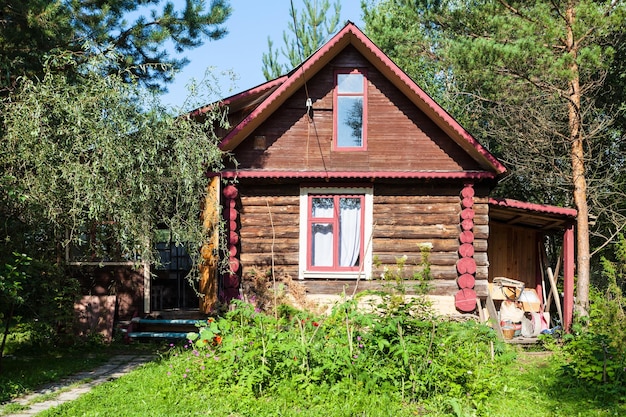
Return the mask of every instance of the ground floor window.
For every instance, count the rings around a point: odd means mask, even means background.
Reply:
[[[307,187],[301,189],[300,202],[300,278],[324,277],[329,278],[346,278],[369,277],[371,270],[371,251],[367,244],[371,236],[372,224],[372,189],[365,187],[342,188],[320,187]]]

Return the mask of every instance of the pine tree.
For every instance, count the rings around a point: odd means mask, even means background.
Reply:
[[[339,22],[341,6],[338,0],[333,5],[333,14],[328,14],[331,5],[328,0],[303,0],[304,7],[299,16],[291,1],[290,18],[288,25],[289,33],[284,30],[283,35],[284,47],[280,49],[280,54],[288,61],[281,64],[278,50],[274,49],[274,42],[268,37],[268,52],[263,54],[262,61],[262,71],[267,80],[275,78],[289,71],[297,66],[327,41],[327,37],[336,31]]]
[[[398,63],[411,71],[408,61],[436,56],[433,77],[446,81],[445,90],[455,92],[455,104],[451,109],[470,131],[488,145],[507,165],[512,174],[503,184],[509,191],[542,202],[574,205],[578,211],[577,224],[577,308],[583,314],[589,308],[591,215],[602,217],[608,230],[624,227],[624,215],[613,210],[623,176],[618,175],[623,164],[623,132],[615,122],[620,118],[620,107],[600,100],[606,90],[621,86],[620,81],[612,85],[606,83],[620,79],[620,37],[615,28],[624,27],[626,6],[622,1],[569,0],[564,2],[488,0],[475,1],[409,0],[386,0],[378,3],[366,17],[366,30],[374,40],[394,29],[386,29],[380,16],[392,16],[397,19],[420,15],[415,24],[406,27],[416,28],[425,44],[414,56],[406,56]],[[412,40],[396,35],[395,44]]]
[[[184,8],[176,9],[173,3],[160,0],[133,1],[121,0],[90,1],[78,0],[52,1],[48,0],[7,0],[0,5],[0,91],[12,91],[19,76],[42,76],[44,67],[49,55],[61,51],[71,51],[74,55],[73,59],[87,62],[92,55],[114,53],[116,60],[109,62],[110,67],[102,70],[111,73],[129,69],[127,81],[132,77],[140,80],[149,87],[163,90],[165,84],[172,80],[172,74],[187,63],[187,59],[172,57],[167,53],[166,44],[170,43],[177,53],[201,45],[204,39],[221,39],[227,32],[223,25],[231,11],[227,0],[212,0],[208,6],[204,0],[186,0]],[[75,68],[69,64],[64,70]]]

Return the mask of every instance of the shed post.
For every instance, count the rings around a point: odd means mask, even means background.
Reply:
[[[569,224],[565,230],[563,241],[564,288],[563,311],[563,327],[566,332],[570,331],[573,318],[574,294],[574,274],[575,270],[574,257],[574,224]]]

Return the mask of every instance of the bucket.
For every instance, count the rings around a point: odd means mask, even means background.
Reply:
[[[515,328],[511,327],[503,327],[502,330],[503,335],[504,339],[505,339],[509,340],[513,338],[515,334]]]

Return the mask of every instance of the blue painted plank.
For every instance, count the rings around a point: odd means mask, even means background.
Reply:
[[[194,325],[199,322],[203,322],[206,323],[206,320],[188,319],[148,319],[134,318],[131,320],[133,323],[146,324],[185,324]]]
[[[168,339],[183,338],[187,337],[188,332],[130,332],[126,334],[130,338],[163,338]]]

